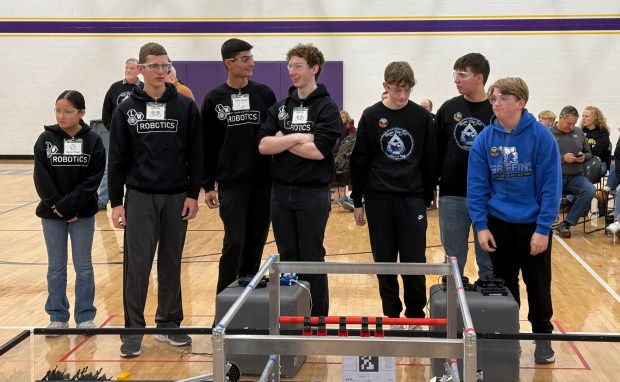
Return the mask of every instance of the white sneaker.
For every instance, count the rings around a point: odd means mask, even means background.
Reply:
[[[405,326],[403,325],[390,325],[390,330],[405,330]]]
[[[76,327],[79,329],[96,329],[97,327],[92,320],[88,320],[90,321],[86,321],[79,323],[78,323]]]
[[[409,325],[408,328],[408,330],[415,331],[423,331],[422,326],[418,325]]]
[[[605,228],[605,230],[606,234],[614,234],[620,241],[620,221],[616,221]]]
[[[53,321],[46,327],[49,329],[65,329],[69,328],[69,323],[67,322]],[[58,337],[58,334],[47,334],[44,336],[49,337]]]

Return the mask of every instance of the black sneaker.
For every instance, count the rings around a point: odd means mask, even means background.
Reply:
[[[560,223],[554,229],[560,237],[565,238],[570,238],[571,236],[571,225],[569,222],[565,221]]]
[[[127,337],[122,340],[123,342],[120,348],[120,356],[126,358],[138,357],[141,353],[142,343],[142,337]]]
[[[547,340],[539,340],[535,341],[536,345],[534,355],[534,359],[536,364],[549,364],[555,362],[554,354],[555,354],[551,346],[551,341]]]
[[[192,341],[191,337],[186,334],[156,334],[155,337],[156,340],[164,342],[167,342],[173,346],[184,346],[191,345]]]

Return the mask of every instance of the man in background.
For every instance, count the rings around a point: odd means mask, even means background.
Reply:
[[[111,85],[104,98],[104,102],[102,112],[102,121],[106,130],[105,134],[102,138],[106,152],[106,162],[105,171],[99,188],[98,201],[98,207],[100,211],[106,210],[109,199],[108,194],[108,168],[109,136],[110,125],[113,113],[116,107],[123,101],[128,98],[134,87],[140,85],[141,81],[138,77],[138,60],[134,58],[128,58],[125,63],[125,78],[116,82]]]

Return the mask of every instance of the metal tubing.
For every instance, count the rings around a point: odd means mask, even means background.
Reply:
[[[272,354],[273,355],[270,355],[269,359],[260,377],[259,382],[268,382],[269,380],[269,375],[270,375],[276,360],[277,356]]]
[[[350,263],[316,262],[278,262],[273,265],[279,273],[322,274],[326,273],[333,274],[376,274],[397,275],[401,274],[410,275],[443,275],[450,274],[450,264],[436,263],[431,264],[423,263],[378,263],[372,262]]]

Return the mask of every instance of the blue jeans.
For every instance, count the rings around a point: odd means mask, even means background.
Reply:
[[[66,294],[67,282],[68,236],[71,240],[71,249],[74,269],[76,274],[74,320],[78,323],[93,320],[96,314],[96,309],[93,304],[95,291],[95,286],[91,255],[94,232],[94,217],[86,217],[71,223],[55,219],[42,219],[43,232],[48,254],[48,270],[47,274],[48,292],[48,297],[44,308],[52,321],[68,322],[70,315],[69,311],[70,305]]]
[[[565,194],[570,194],[575,195],[575,200],[565,220],[572,225],[576,225],[584,212],[588,210],[594,197],[596,191],[594,186],[589,179],[588,179],[583,175],[571,175],[573,176],[564,175],[562,178],[563,185],[562,192]]]
[[[440,236],[447,258],[456,257],[458,262],[461,275],[463,275],[468,253],[468,244],[470,228],[473,228],[469,214],[467,204],[466,197],[454,196],[441,196],[439,199],[439,212]],[[476,230],[474,228],[474,244],[479,277],[492,276],[493,272],[492,264],[489,254],[481,248],[478,242]]]
[[[612,164],[610,168],[609,175],[607,179],[606,186],[611,190],[617,188],[620,184],[618,180],[618,177],[615,171],[615,164]]]

